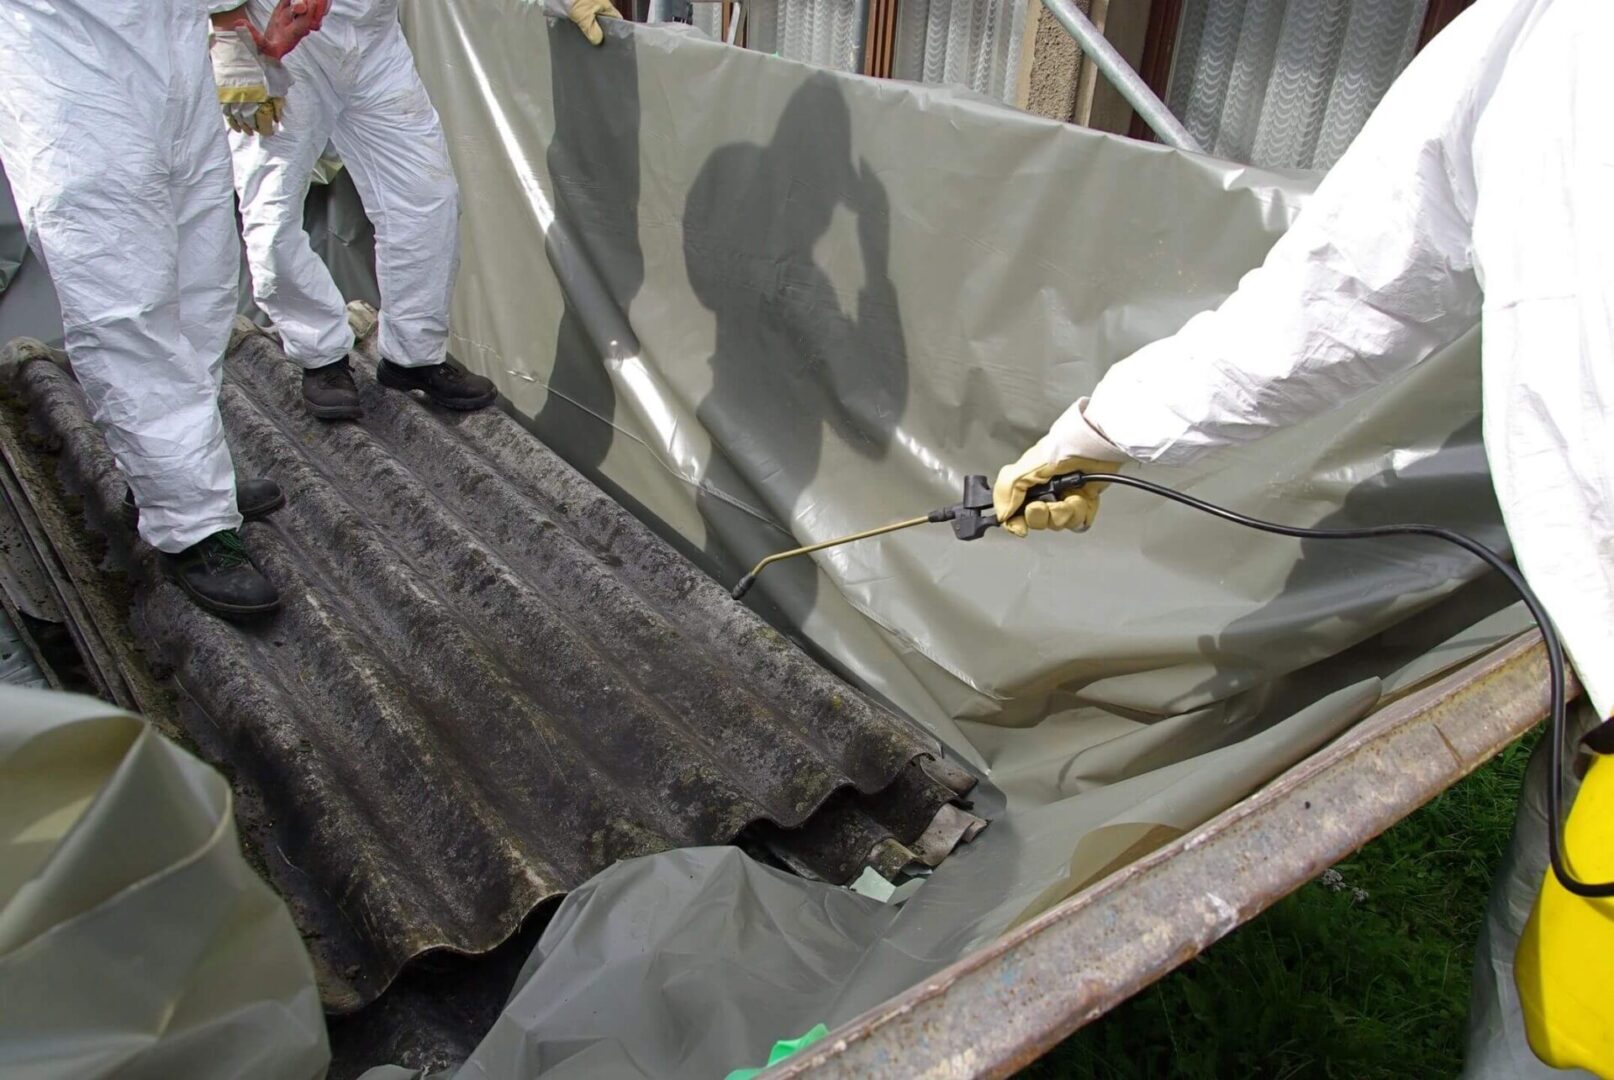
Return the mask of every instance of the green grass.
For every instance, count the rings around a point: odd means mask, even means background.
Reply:
[[[1533,734],[1336,867],[1344,884],[1309,883],[1181,969],[1074,1036],[1021,1076],[1026,1080],[1061,1078],[1248,1077],[1452,1077],[1461,1069],[1473,950],[1492,876],[1506,844]]]

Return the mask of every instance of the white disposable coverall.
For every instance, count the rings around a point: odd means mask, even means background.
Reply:
[[[449,305],[458,265],[458,192],[440,122],[417,73],[398,20],[397,0],[334,0],[320,29],[302,40],[282,62],[293,78],[280,131],[270,137],[231,133],[229,138],[255,302],[267,313],[282,336],[287,357],[307,368],[339,361],[354,346],[344,301],[327,268],[314,253],[303,227],[303,203],[315,165],[329,143],[334,145],[353,179],[375,229],[377,274],[381,301],[379,344],[382,356],[405,367],[440,363],[446,356]],[[248,16],[262,29],[275,5],[274,0],[250,0]],[[241,6],[226,0],[208,0],[214,12]]]
[[[1614,5],[1604,0],[1478,0],[1416,57],[1267,258],[1218,309],[1194,317],[1178,333],[1141,349],[1109,370],[1087,401],[1072,407],[1050,431],[1051,456],[1105,456],[1094,429],[1133,458],[1179,464],[1217,446],[1244,442],[1330,409],[1420,362],[1482,318],[1484,436],[1497,493],[1519,565],[1546,605],[1600,715],[1614,713],[1614,249],[1614,147],[1609,121],[1614,75],[1605,44],[1614,38]]]
[[[1333,408],[1421,361],[1482,318],[1484,436],[1494,482],[1517,560],[1558,627],[1597,714],[1579,721],[1582,730],[1614,712],[1614,259],[1614,142],[1609,138],[1614,72],[1605,51],[1614,29],[1614,5],[1605,0],[1478,0],[1413,61],[1285,235],[1221,306],[1114,366],[1088,398],[1057,420],[1045,443],[1051,460],[1080,456],[1179,463],[1219,446],[1243,442]],[[1514,948],[1546,869],[1543,799],[1547,774],[1543,740],[1532,759],[1511,851],[1493,892],[1480,945],[1465,1077],[1566,1076],[1536,1061],[1525,1040],[1512,974]]]
[[[140,506],[140,533],[157,549],[174,553],[220,530],[238,527],[233,469],[217,406],[223,355],[236,305],[239,249],[230,192],[230,165],[208,60],[205,17],[196,0],[144,0],[140,4],[69,0],[0,0],[0,151],[31,246],[58,290],[69,359],[89,406]]]

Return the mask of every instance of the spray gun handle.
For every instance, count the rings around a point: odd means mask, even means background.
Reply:
[[[1059,502],[1072,492],[1081,488],[1090,479],[1090,475],[1080,470],[1056,476],[1046,483],[1032,487],[1027,491],[1025,501]]]
[[[933,511],[928,517],[931,522],[951,522],[956,538],[962,541],[971,541],[981,538],[989,529],[1000,525],[993,508],[992,487],[985,475],[967,475],[964,480],[962,499],[959,503]],[[1088,478],[1087,473],[1073,472],[1055,477],[1046,483],[1031,488],[1026,495],[1026,501],[1058,501],[1084,484]]]
[[[966,477],[963,500],[952,517],[956,538],[967,541],[980,538],[987,529],[1001,525],[993,509],[992,490],[985,476],[974,475]],[[1076,471],[1055,477],[1043,484],[1035,486],[1027,491],[1025,501],[1057,502],[1084,485],[1089,478],[1087,474]]]
[[[933,512],[932,520],[951,520],[956,539],[964,541],[973,541],[983,536],[987,530],[998,525],[994,511],[991,486],[986,475],[969,475],[964,478],[962,498],[959,504]]]

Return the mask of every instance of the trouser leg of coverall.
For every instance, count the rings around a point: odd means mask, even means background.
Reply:
[[[193,86],[170,86],[167,102],[141,123],[104,124],[98,135],[96,169],[86,169],[55,148],[34,144],[47,134],[32,130],[0,130],[7,157],[30,155],[33,166],[14,177],[14,192],[36,254],[53,279],[62,310],[65,346],[93,418],[141,505],[140,535],[160,551],[177,552],[220,530],[238,527],[231,460],[217,408],[214,356],[200,354],[184,330],[180,299],[181,232],[174,207],[189,200],[228,200],[225,145],[218,127],[208,139],[184,137],[185,100]],[[236,248],[228,242],[217,250],[186,249],[187,274],[231,283]],[[189,243],[201,243],[194,230],[186,229]]]
[[[400,28],[395,23],[366,49],[351,92],[332,133],[332,140],[351,174],[375,229],[377,274],[381,301],[379,348],[384,358],[405,367],[438,364],[446,358],[449,307],[459,262],[459,196],[439,118],[418,75]]]
[[[325,43],[307,39],[286,61],[295,79],[288,94],[284,124],[276,134],[265,136],[232,133],[229,138],[254,301],[272,320],[288,358],[303,368],[322,367],[342,359],[355,344],[342,296],[325,265],[314,252],[303,224],[303,210],[313,168],[327,144],[341,101],[324,68],[340,69],[340,59],[325,56],[336,51]]]
[[[221,388],[224,357],[239,299],[238,262],[241,248],[233,199],[233,174],[229,154],[216,152],[220,137],[211,80],[204,79],[192,104],[193,115],[187,119],[182,138],[188,147],[183,159],[190,168],[176,168],[173,198],[179,241],[178,283],[181,330],[199,357],[207,358],[215,397]]]
[[[1552,780],[1548,762],[1550,732],[1536,744],[1527,766],[1512,836],[1493,884],[1476,950],[1476,962],[1473,974],[1464,1077],[1473,1080],[1540,1080],[1547,1078],[1591,1077],[1581,1070],[1560,1070],[1543,1064],[1529,1048],[1514,978],[1514,958],[1518,942],[1548,868],[1546,805],[1547,786]],[[1571,707],[1571,740],[1577,740],[1599,722],[1590,704],[1584,699]],[[1578,782],[1572,777],[1566,781],[1566,812]]]

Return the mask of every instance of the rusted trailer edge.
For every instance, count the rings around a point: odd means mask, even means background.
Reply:
[[[768,1080],[804,1076],[965,1078],[1010,1076],[1069,1035],[1167,974],[1367,842],[1481,765],[1547,715],[1546,659],[1538,632],[1531,631],[1423,689],[1380,708],[1345,735],[1202,826],[1095,884],[925,981],[833,1031],[827,1038],[766,1073]]]

